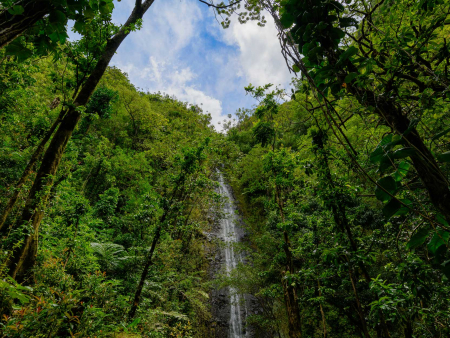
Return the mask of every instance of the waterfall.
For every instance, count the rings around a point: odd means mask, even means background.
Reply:
[[[238,264],[242,259],[240,253],[235,253],[234,246],[239,240],[237,233],[237,225],[236,227],[237,219],[234,204],[234,200],[229,187],[224,181],[223,175],[219,172],[220,193],[225,199],[223,210],[225,217],[220,220],[221,230],[221,236],[225,244],[224,254],[225,260],[226,273],[229,274],[231,270],[236,268]],[[244,329],[241,310],[241,296],[236,291],[236,290],[230,287],[229,293],[230,295],[230,312],[229,331],[228,338],[241,338],[246,336]]]

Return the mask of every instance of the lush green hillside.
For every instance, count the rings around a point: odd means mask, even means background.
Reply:
[[[3,332],[6,336],[37,337],[51,336],[66,337],[72,334],[81,337],[110,335],[114,332],[146,332],[154,337],[175,335],[185,337],[201,333],[209,319],[206,252],[209,247],[204,235],[210,226],[208,216],[215,201],[211,173],[217,165],[215,151],[217,135],[209,125],[209,116],[202,113],[200,109],[164,95],[140,92],[130,83],[126,75],[116,68],[110,68],[107,72],[86,109],[84,116],[68,145],[52,187],[40,230],[36,269],[26,277],[23,288],[6,276],[1,283]],[[1,111],[1,204],[5,205],[37,146],[62,109],[61,105],[49,109],[55,98],[64,96],[60,83],[67,86],[73,74],[64,74],[64,63],[52,63],[49,58],[41,61],[18,64],[10,60],[3,63]],[[33,167],[20,192],[18,199],[2,230],[2,261],[8,260],[10,246],[19,245],[30,228],[19,223],[29,187],[35,177],[36,167]],[[128,318],[149,249],[160,226],[160,238],[135,318]],[[7,276],[7,269],[3,264],[2,275]]]
[[[160,93],[147,93],[134,86],[122,71],[108,65],[126,37],[141,28],[143,18],[154,0],[135,1],[125,24],[112,24],[113,1],[18,1],[0,0],[0,333],[4,337],[212,337],[216,326],[230,338],[242,338],[241,322],[245,319],[249,332],[265,332],[268,337],[291,338],[328,337],[401,338],[450,336],[450,74],[450,47],[449,43],[450,7],[449,0],[336,0],[231,1],[227,4],[199,1],[216,11],[226,29],[236,13],[241,24],[253,19],[264,26],[266,13],[273,19],[287,67],[296,74],[290,94],[270,85],[245,87],[247,93],[255,98],[256,106],[243,108],[223,124],[226,133],[217,133],[201,109]],[[227,251],[237,268],[222,276],[209,266],[221,246],[208,233],[226,209],[217,190],[217,169],[223,171],[233,189],[244,224],[245,240]],[[236,290],[247,307],[231,306],[225,298],[214,305],[241,310],[222,311],[223,318],[236,318],[215,323],[210,296],[223,286],[231,287],[218,296],[223,298]],[[80,40],[68,42],[69,19]],[[237,218],[228,216],[233,225],[230,229],[238,229]]]

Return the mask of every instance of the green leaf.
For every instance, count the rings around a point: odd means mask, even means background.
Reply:
[[[409,250],[412,250],[418,247],[423,244],[426,240],[432,228],[428,226],[421,229],[414,234],[409,241],[406,246]]]
[[[349,83],[355,78],[359,75],[359,74],[355,72],[352,72],[350,73],[346,76],[344,81],[345,83]]]
[[[407,199],[401,199],[400,202],[402,202],[402,206],[401,207],[394,215],[394,216],[398,216],[407,215],[411,210],[412,201]],[[406,205],[403,205],[404,204]]]
[[[32,51],[26,47],[22,45],[19,41],[15,40],[13,41],[5,47],[6,53],[6,55],[9,55],[17,57],[18,61],[21,62],[27,59],[33,55]]]
[[[436,140],[445,135],[449,132],[450,132],[450,128],[447,128],[447,129],[439,133],[434,136],[433,136],[431,140],[433,141]]]
[[[52,24],[53,23],[65,24],[67,20],[66,17],[66,16],[63,12],[58,10],[55,10],[51,12],[49,16],[49,20]]]
[[[352,56],[358,53],[359,50],[355,47],[353,46],[351,46],[341,54],[337,63],[336,62],[336,67],[340,66],[341,65],[348,59]]]
[[[410,167],[410,165],[408,162],[404,161],[402,161],[397,167],[397,169],[395,173],[394,174],[394,180],[397,182],[401,181],[407,174]]]
[[[446,152],[439,155],[437,155],[437,160],[440,162],[450,162],[450,151],[448,152]]]
[[[338,28],[334,27],[330,30],[329,34],[331,38],[335,40],[339,40],[345,37],[345,32]]]
[[[22,6],[18,5],[14,5],[13,7],[8,9],[8,12],[12,15],[20,15],[24,12],[24,8]]]
[[[447,244],[450,236],[450,233],[441,229],[438,229],[427,246],[428,251],[432,254],[435,254],[437,250],[438,250],[440,246]]]
[[[295,63],[292,68],[294,72],[298,73],[299,71],[300,73],[300,69]]]
[[[401,159],[407,157],[413,156],[415,153],[415,149],[407,147],[405,148],[404,148],[397,150],[390,155],[391,158],[396,159]]]
[[[436,213],[436,220],[440,223],[445,226],[449,226],[448,222],[446,220],[443,215],[442,215],[438,213],[437,215]]]
[[[280,23],[284,26],[282,27],[287,28],[291,27],[295,20],[294,16],[288,11],[284,10],[281,10]]]
[[[380,165],[378,171],[379,173],[383,174],[387,169],[392,167],[393,165],[392,159],[390,158],[388,154],[384,155],[383,154],[382,160],[381,158]]]
[[[396,199],[392,199],[383,207],[382,212],[386,218],[389,218],[396,214],[402,207],[402,204]]]
[[[358,23],[355,19],[351,18],[340,18],[339,22],[339,26],[343,28],[354,26],[357,27]]]
[[[385,136],[378,145],[376,149],[370,154],[370,162],[375,164],[381,161],[385,153],[383,147],[384,146],[392,141],[393,134],[388,134],[390,135]]]
[[[444,273],[448,280],[449,278],[450,280],[450,260],[449,260],[445,261],[445,262],[441,264],[443,273]]]
[[[83,34],[85,31],[86,27],[86,23],[82,21],[76,21],[73,27],[76,32]]]
[[[383,202],[391,200],[391,196],[382,189],[379,186],[380,186],[393,195],[395,194],[397,187],[397,185],[395,181],[391,176],[387,176],[377,181],[377,184],[379,185],[375,190],[375,194],[378,200],[382,201]]]
[[[336,1],[332,0],[328,2],[334,7],[333,9],[339,12],[340,12],[344,11],[344,9],[343,5]]]
[[[114,8],[114,7],[113,3],[109,2],[109,3],[102,1],[100,6],[99,9],[101,14],[103,15],[107,15],[111,13]]]
[[[302,54],[307,55],[309,51],[315,47],[316,47],[316,44],[314,43],[308,43],[310,42],[303,44],[302,51],[301,49]]]
[[[90,7],[86,7],[84,11],[84,15],[88,20],[92,20],[95,16],[95,14],[94,10]]]

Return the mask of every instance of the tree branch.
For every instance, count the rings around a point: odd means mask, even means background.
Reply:
[[[220,6],[216,5],[213,4],[202,0],[198,0],[201,2],[205,4],[209,7],[212,7],[216,9],[223,9],[234,6],[235,5],[241,2],[241,0],[238,0],[234,2],[227,5]]]

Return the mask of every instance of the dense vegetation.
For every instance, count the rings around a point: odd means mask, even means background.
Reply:
[[[223,17],[223,27],[230,25],[229,17],[238,11],[239,21],[257,20],[264,25],[263,9],[276,21],[282,50],[289,68],[298,74],[291,94],[270,85],[244,88],[258,103],[256,108],[237,111],[236,119],[224,122],[225,134],[217,133],[201,109],[160,93],[146,93],[132,85],[124,73],[108,64],[123,40],[139,27],[153,0],[137,1],[125,25],[111,24],[112,1],[12,1],[0,0],[0,262],[0,330],[4,337],[213,337],[209,293],[212,287],[229,285],[239,292],[255,296],[261,311],[248,317],[247,322],[277,337],[442,337],[450,335],[450,194],[449,47],[450,2],[445,0],[365,1],[302,0],[233,2],[211,6]],[[246,241],[239,247],[246,252],[246,261],[228,276],[216,276],[217,283],[211,283],[209,262],[216,245],[206,235],[220,215],[221,200],[215,191],[217,169],[224,171],[235,193],[245,223]],[[80,41],[67,41],[67,20],[74,20],[74,30],[81,34]]]

